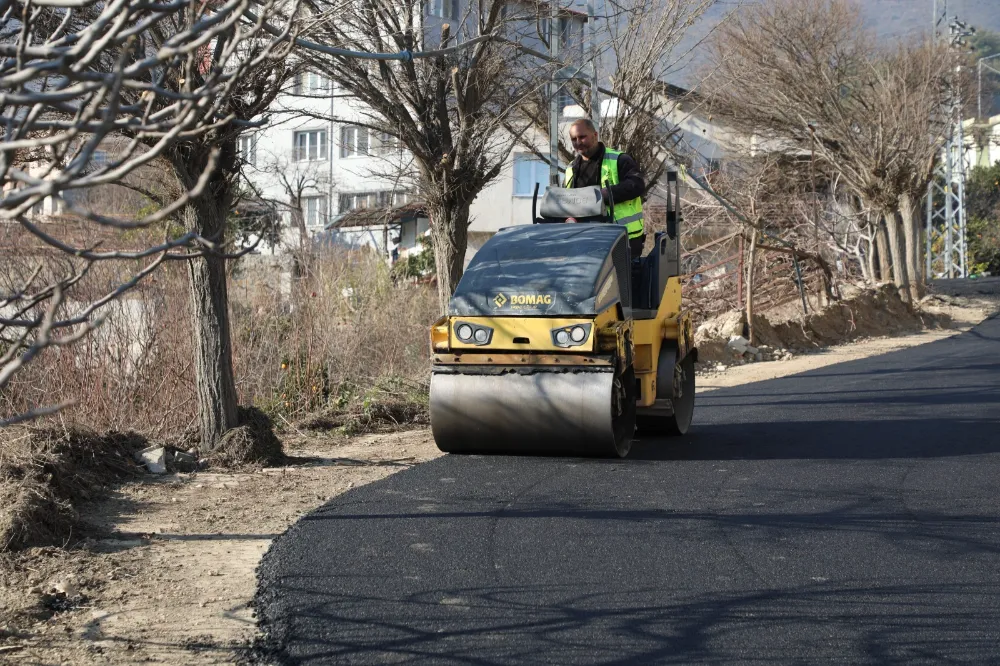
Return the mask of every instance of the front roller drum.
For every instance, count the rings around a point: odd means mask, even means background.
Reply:
[[[608,371],[513,371],[502,374],[471,374],[436,371],[432,376],[430,392],[430,412],[432,432],[439,450],[451,453],[526,453],[625,457],[629,451],[635,427],[635,380],[631,368],[619,376],[609,368]]]

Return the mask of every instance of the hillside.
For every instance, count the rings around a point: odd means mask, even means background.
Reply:
[[[929,30],[933,13],[933,0],[862,0],[866,19],[880,35],[895,37],[920,34]],[[980,29],[1000,31],[1000,11],[997,0],[948,0],[948,15],[957,15],[963,21]]]

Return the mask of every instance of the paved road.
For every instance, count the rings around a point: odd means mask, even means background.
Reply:
[[[992,319],[963,336],[896,353],[699,396],[695,429],[682,439],[639,442],[627,461],[502,457],[444,457],[344,495],[312,514],[276,542],[262,566],[258,610],[270,635],[271,656],[288,664],[417,662],[478,664],[595,663],[998,663],[1000,655],[1000,319]]]

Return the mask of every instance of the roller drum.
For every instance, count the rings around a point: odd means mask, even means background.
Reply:
[[[612,371],[523,371],[501,374],[463,374],[435,372],[432,376],[430,395],[430,413],[433,436],[438,447],[445,452],[460,453],[466,452],[557,453],[576,455],[626,455],[633,435],[635,403],[626,401],[623,415],[613,416],[612,398],[615,376]]]

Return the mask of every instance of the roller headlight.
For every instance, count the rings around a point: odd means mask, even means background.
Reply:
[[[459,341],[465,344],[470,344],[478,346],[484,346],[491,342],[493,333],[493,329],[487,326],[484,326],[474,323],[458,321],[453,324],[453,329]]]
[[[554,345],[558,347],[565,348],[579,347],[585,344],[589,338],[592,325],[590,322],[585,324],[576,324],[552,330],[552,340]]]

